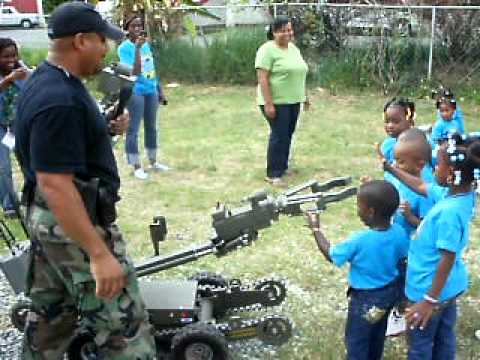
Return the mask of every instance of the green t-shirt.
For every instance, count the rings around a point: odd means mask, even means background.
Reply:
[[[301,54],[299,49],[293,43],[289,43],[288,49],[279,48],[274,41],[268,41],[259,48],[256,55],[255,64],[256,69],[263,69],[269,71],[269,77],[270,89],[272,93],[272,99],[274,104],[291,104],[304,102],[306,98],[305,91],[305,84],[308,67]],[[260,87],[258,84],[257,93],[257,103],[264,106],[264,101]]]

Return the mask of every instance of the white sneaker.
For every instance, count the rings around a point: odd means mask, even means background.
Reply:
[[[146,180],[148,178],[148,174],[145,172],[143,168],[139,168],[134,171],[134,176],[139,179],[144,180]]]
[[[406,330],[406,320],[404,315],[400,314],[395,309],[393,310],[392,310],[389,316],[387,325],[386,336],[397,336],[405,332]]]
[[[155,163],[150,165],[149,170],[160,172],[161,171],[168,171],[172,169],[167,165],[156,162]]]

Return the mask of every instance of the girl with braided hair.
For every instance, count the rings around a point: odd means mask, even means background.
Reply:
[[[455,326],[457,313],[456,300],[468,287],[468,273],[462,258],[463,252],[469,242],[469,225],[472,219],[475,206],[474,186],[480,181],[480,134],[476,133],[469,136],[457,134],[450,135],[447,142],[441,145],[438,154],[438,163],[436,167],[436,176],[439,185],[425,182],[420,178],[412,176],[384,161],[384,168],[417,192],[430,198],[435,204],[422,221],[410,243],[407,271],[405,293],[409,301],[406,316],[408,327],[409,347],[408,360],[425,359],[454,359],[456,343]]]
[[[383,113],[384,123],[384,129],[388,136],[383,142],[380,147],[381,154],[386,158],[389,163],[393,163],[394,159],[394,147],[397,141],[398,136],[405,130],[414,126],[415,112],[415,104],[406,98],[400,98],[394,97],[385,104]]]
[[[404,131],[414,127],[416,116],[416,110],[415,103],[406,98],[398,97],[400,98],[394,97],[385,104],[383,116],[384,118],[384,127],[388,136],[381,145],[377,145],[377,153],[391,164],[395,163],[395,146],[397,143],[399,137]],[[434,182],[433,169],[429,161],[422,170],[422,177],[426,182]],[[388,181],[388,176],[383,177]]]
[[[449,133],[454,132],[461,134],[465,134],[465,128],[463,115],[462,111],[458,105],[455,97],[453,93],[450,89],[440,88],[436,97],[437,118],[435,123],[432,128],[431,139],[433,147],[440,142],[447,139]]]
[[[12,125],[15,117],[16,99],[29,73],[28,69],[19,61],[18,49],[15,41],[9,38],[0,38],[0,142],[1,140],[0,149],[0,202],[6,217],[15,217],[14,202],[11,195],[13,188],[12,170],[10,156],[10,152],[11,148],[7,147],[8,142],[3,139],[13,138],[12,131]]]

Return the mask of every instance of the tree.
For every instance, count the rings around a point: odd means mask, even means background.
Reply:
[[[117,18],[123,20],[134,14],[139,14],[144,18],[146,27],[151,37],[157,39],[174,38],[183,34],[185,30],[195,36],[196,31],[195,26],[191,19],[190,14],[194,13],[216,19],[220,19],[208,11],[199,7],[198,9],[179,10],[175,8],[185,5],[190,7],[201,6],[203,2],[192,0],[119,0]]]

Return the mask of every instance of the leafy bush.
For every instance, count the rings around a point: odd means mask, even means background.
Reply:
[[[192,39],[175,39],[164,41],[158,41],[153,44],[159,71],[163,79],[173,79],[178,81],[250,84],[255,81],[254,60],[257,49],[265,40],[265,33],[263,29],[255,28],[251,29],[231,29],[204,37],[196,37]]]
[[[20,58],[30,67],[36,66],[46,58],[47,54],[47,49],[39,49],[23,48],[24,47],[20,48]]]
[[[20,50],[20,57],[28,66],[33,67],[37,66],[40,63],[46,59],[48,50],[46,49],[29,48],[25,48],[21,47]],[[117,61],[116,49],[110,49],[105,58],[104,62],[107,64]]]
[[[383,38],[382,41],[356,46],[343,46],[335,49],[324,41],[312,47],[302,46],[302,52],[310,67],[308,80],[310,84],[327,87],[333,90],[345,88],[371,88],[381,89],[386,93],[417,87],[421,79],[418,75],[418,69],[427,69],[428,59],[428,45],[397,36]],[[265,40],[265,30],[261,27],[254,28],[234,28],[203,37],[177,39],[154,43],[159,72],[163,79],[190,82],[204,82],[242,84],[254,84],[256,80],[254,61],[257,49]],[[297,42],[302,41],[297,37]]]

